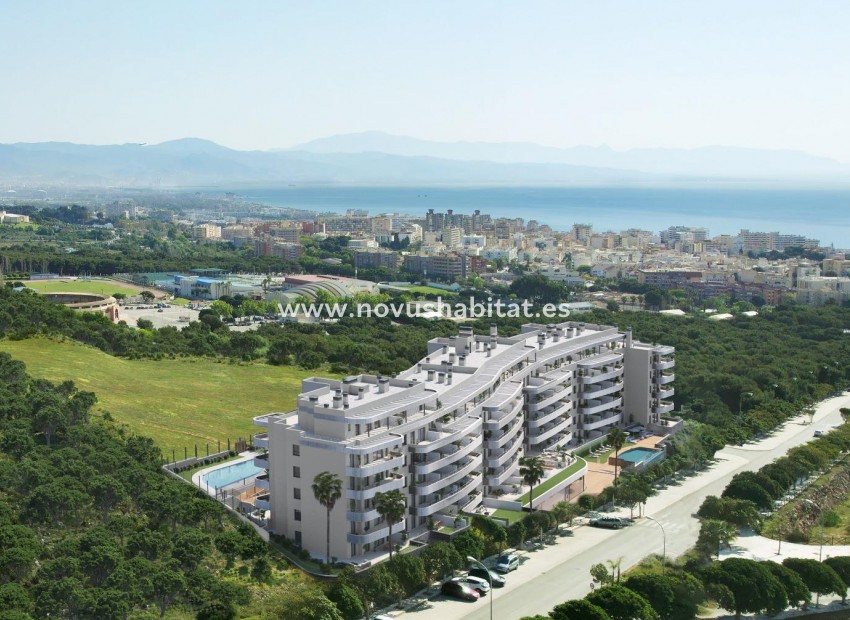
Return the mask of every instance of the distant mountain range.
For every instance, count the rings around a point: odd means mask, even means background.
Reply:
[[[289,184],[416,185],[656,185],[723,180],[830,182],[850,182],[850,167],[835,161],[799,152],[713,147],[692,150],[644,149],[620,152],[604,147],[551,148],[529,143],[449,143],[433,142],[376,132],[331,136],[291,148],[268,151],[237,151],[203,139],[187,138],[154,145],[130,144],[99,146],[57,142],[0,144],[0,183],[139,186],[154,187],[191,186],[269,186]]]

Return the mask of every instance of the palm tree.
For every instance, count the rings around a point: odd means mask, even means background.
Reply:
[[[337,500],[341,499],[342,493],[342,480],[335,474],[325,471],[315,476],[312,485],[312,490],[315,498],[320,504],[326,508],[327,514],[326,543],[326,562],[330,565],[330,514],[334,507]]]
[[[561,524],[569,519],[571,514],[571,504],[564,500],[563,500],[556,503],[550,510],[551,515],[555,518],[556,524],[556,531],[559,530]]]
[[[522,457],[519,462],[520,466],[519,472],[522,477],[524,483],[529,486],[529,509],[533,511],[533,487],[539,483],[543,478],[545,474],[542,458],[538,456],[532,457]]]
[[[705,546],[712,549],[716,548],[718,561],[723,546],[730,548],[733,540],[737,537],[738,533],[734,525],[722,520],[706,519],[702,524],[699,536],[698,542],[702,542]]]
[[[615,426],[610,429],[607,435],[607,443],[614,448],[614,456],[615,458],[614,485],[615,493],[618,480],[619,461],[618,458],[619,452],[625,443],[628,436],[623,430]],[[612,504],[616,505],[616,497],[614,493],[612,496]]]
[[[378,492],[375,496],[376,509],[381,516],[385,518],[389,526],[390,561],[392,558],[392,528],[393,524],[401,521],[405,514],[406,508],[406,501],[404,495],[398,490],[393,490],[383,493]]]

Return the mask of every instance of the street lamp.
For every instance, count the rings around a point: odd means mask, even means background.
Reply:
[[[485,571],[487,575],[487,579],[490,589],[489,595],[490,601],[490,620],[494,619],[493,618],[493,602],[494,592],[495,592],[491,574],[489,569],[485,566],[478,560],[471,556],[467,556],[467,561],[471,564],[475,565]]]
[[[658,525],[661,530],[662,534],[663,543],[662,564],[662,577],[665,573],[666,557],[666,533],[661,523],[657,520],[647,515],[643,515],[649,520],[652,521]]]

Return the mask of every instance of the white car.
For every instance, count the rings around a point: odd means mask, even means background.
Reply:
[[[490,591],[490,585],[485,579],[467,575],[467,576],[455,578],[454,581],[464,584],[479,592],[479,594],[484,595]]]

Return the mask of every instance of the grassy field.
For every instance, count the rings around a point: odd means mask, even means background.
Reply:
[[[40,292],[70,292],[89,293],[105,295],[110,295],[114,293],[121,293],[132,295],[139,293],[138,289],[119,281],[95,280],[86,281],[80,280],[36,280],[23,282],[27,287]]]
[[[211,453],[217,446],[216,441],[248,437],[261,430],[252,426],[252,417],[269,412],[292,410],[303,378],[316,373],[289,367],[279,367],[262,364],[237,365],[205,359],[149,360],[128,360],[110,356],[98,350],[75,343],[40,339],[20,341],[0,340],[0,349],[25,362],[31,375],[55,381],[73,380],[80,389],[95,392],[99,399],[97,409],[110,412],[113,417],[138,433],[152,437],[169,455],[173,448],[181,453],[188,446],[191,454],[196,443],[201,454],[209,441]]]

